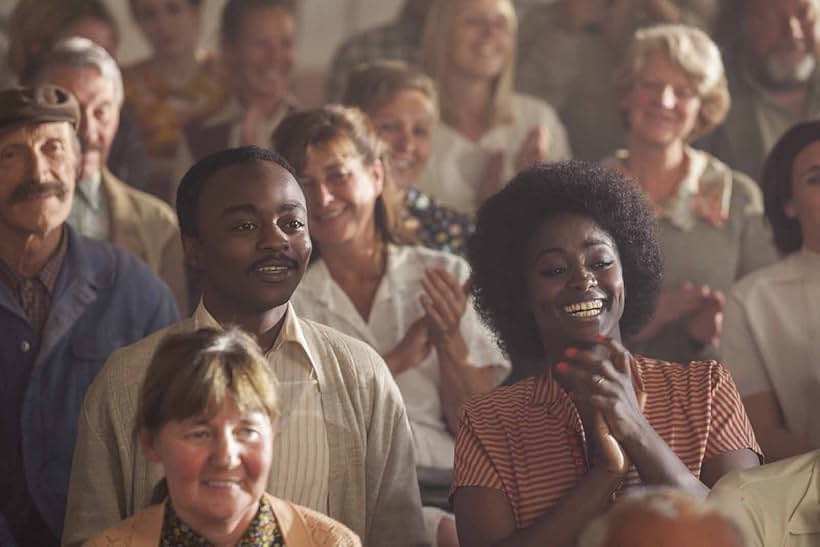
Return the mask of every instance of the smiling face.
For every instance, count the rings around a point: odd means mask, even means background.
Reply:
[[[189,0],[134,0],[133,5],[135,18],[141,30],[150,44],[156,56],[172,59],[179,59],[193,56],[197,45],[199,22],[199,11]]]
[[[60,86],[71,92],[79,102],[81,114],[81,123],[78,132],[82,149],[82,176],[96,176],[107,163],[109,152],[119,124],[120,106],[114,84],[111,80],[103,77],[95,67],[81,67],[65,65],[57,65],[50,68],[48,75],[49,82]]]
[[[289,77],[293,67],[295,51],[295,22],[291,13],[280,7],[256,7],[242,17],[238,37],[236,43],[223,43],[223,52],[230,66],[234,68],[236,78],[240,86],[240,94],[246,97],[270,97],[279,98],[285,95],[289,82]]]
[[[387,145],[390,159],[390,170],[394,183],[403,188],[417,183],[431,153],[431,134],[435,119],[435,108],[429,97],[417,90],[406,90],[399,93],[388,103],[370,113],[370,117],[380,136]]]
[[[524,266],[527,303],[534,317],[542,343],[548,354],[562,351],[567,345],[575,343],[592,343],[599,334],[620,340],[619,322],[624,310],[624,287],[621,264],[617,248],[610,235],[589,218],[574,214],[559,214],[543,222],[534,233],[527,247]]]
[[[654,54],[648,58],[631,89],[623,101],[629,123],[630,137],[646,144],[662,146],[684,141],[690,136],[696,125],[701,106],[701,101],[694,87],[684,71],[661,54]]]
[[[507,63],[511,62],[514,40],[512,19],[514,15],[508,0],[460,0],[454,19],[451,39],[450,64],[456,72],[465,77],[491,81],[499,76]]]
[[[0,223],[2,230],[25,234],[45,234],[61,226],[67,218],[71,208],[79,158],[75,149],[73,129],[67,121],[26,126],[0,133]]]
[[[287,303],[304,273],[311,251],[311,243],[308,231],[305,198],[297,182],[283,167],[267,161],[257,161],[228,166],[212,175],[199,198],[196,211],[197,236],[183,236],[187,261],[204,276],[203,297],[208,309],[228,317],[264,313]]]
[[[301,177],[310,212],[310,223],[312,236],[323,247],[351,243],[375,231],[375,204],[382,191],[383,179],[383,168],[381,162],[376,162],[372,165],[365,165],[352,143],[344,138],[326,144],[308,147],[305,159],[305,166]]]
[[[786,88],[803,84],[811,78],[817,62],[817,26],[818,0],[749,0],[746,15],[746,29],[748,49],[765,83],[777,88]]]
[[[807,146],[796,156],[792,171],[792,197],[786,205],[785,210],[787,216],[798,220],[803,236],[803,246],[815,252],[820,252],[820,139]]]
[[[259,500],[265,491],[272,458],[273,427],[267,413],[240,409],[232,397],[228,397],[214,417],[196,416],[181,421],[173,420],[163,425],[156,434],[143,433],[142,442],[148,460],[163,464],[170,497],[175,510],[182,520],[195,530],[200,531],[224,522],[239,523],[238,527],[247,526],[252,520],[258,508]]]

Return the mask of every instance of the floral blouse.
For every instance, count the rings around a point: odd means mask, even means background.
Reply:
[[[246,531],[237,544],[237,547],[284,547],[285,543],[272,509],[267,500],[263,497],[260,502],[260,506],[254,518]],[[211,545],[208,541],[197,533],[181,520],[174,510],[170,499],[167,499],[159,546],[163,547],[206,547]]]
[[[420,244],[426,247],[447,252],[461,256],[466,256],[466,242],[475,230],[475,223],[472,216],[459,212],[437,203],[427,195],[414,188],[407,189],[405,203],[407,216],[404,221],[405,227],[417,236]]]

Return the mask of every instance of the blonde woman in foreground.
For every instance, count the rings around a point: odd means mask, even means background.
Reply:
[[[343,525],[320,513],[273,497],[265,492],[271,461],[275,422],[279,412],[274,379],[268,368],[267,361],[252,338],[238,329],[223,331],[207,328],[195,332],[170,336],[163,341],[154,356],[141,389],[135,432],[148,459],[162,464],[166,476],[155,492],[158,502],[90,540],[89,547],[116,545],[190,545],[287,547],[355,547],[361,545],[358,537]]]

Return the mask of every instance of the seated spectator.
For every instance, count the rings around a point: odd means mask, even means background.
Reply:
[[[117,64],[104,49],[87,39],[75,37],[59,41],[42,60],[34,80],[59,85],[74,94],[80,104],[81,120],[79,133],[82,155],[82,165],[69,222],[78,232],[87,237],[108,241],[140,258],[168,284],[174,294],[179,311],[187,315],[190,309],[184,259],[177,222],[172,209],[162,201],[130,186],[113,175],[106,166],[112,142],[118,127],[123,96],[122,78]]]
[[[644,491],[627,496],[613,506],[611,510],[591,523],[580,539],[577,547],[746,547],[743,537],[737,525],[710,505],[682,492],[666,488],[649,488]]]
[[[618,169],[638,184],[652,205],[658,224],[658,234],[665,261],[663,287],[652,321],[630,341],[630,346],[652,357],[674,361],[716,358],[726,291],[741,276],[776,261],[776,252],[763,215],[761,194],[755,182],[710,155],[689,146],[690,141],[711,131],[724,118],[729,102],[720,54],[714,43],[700,30],[679,25],[660,25],[638,31],[620,70],[618,81],[621,108],[629,130],[629,146],[603,161],[604,165]]]
[[[10,25],[10,64],[22,83],[30,83],[41,62],[40,56],[47,55],[57,41],[67,37],[78,36],[87,38],[105,49],[113,57],[120,37],[115,20],[102,0],[19,0],[11,16]],[[139,188],[146,186],[148,173],[145,167],[145,151],[130,112],[126,110],[121,114],[121,120],[108,157],[108,168],[118,177]]]
[[[571,546],[585,525],[617,496],[639,485],[668,485],[702,498],[726,471],[757,466],[760,451],[730,375],[717,361],[672,364],[632,354],[623,347],[622,336],[638,331],[652,314],[662,278],[662,262],[652,214],[639,189],[617,173],[576,161],[537,166],[523,172],[480,209],[475,233],[468,246],[477,309],[498,336],[501,345],[514,362],[537,362],[542,367],[534,376],[470,400],[463,409],[456,441],[452,497],[461,545]]]
[[[202,0],[129,0],[132,15],[143,35],[151,46],[152,56],[124,70],[125,102],[132,110],[150,161],[151,181],[150,192],[166,198],[176,183],[171,181],[174,157],[178,148],[184,126],[213,113],[223,106],[226,97],[224,82],[216,76],[218,69],[215,58],[198,49]]]
[[[47,86],[0,90],[0,323],[3,334],[0,338],[0,436],[0,534],[4,546],[58,546],[62,529],[70,469],[82,399],[88,387],[111,351],[142,338],[178,319],[171,292],[140,260],[109,245],[83,237],[67,224],[81,159],[75,127],[80,125],[79,105],[65,89]]]
[[[816,373],[820,352],[817,336],[820,331],[820,306],[817,299],[820,294],[820,136],[820,120],[801,123],[789,130],[774,147],[766,163],[763,180],[766,215],[773,229],[776,244],[783,257],[779,262],[747,276],[732,288],[726,306],[720,355],[734,377],[758,439],[769,461],[785,458],[820,448],[820,426],[815,418],[820,410],[817,395],[820,391],[820,378]]]
[[[152,356],[164,335],[235,324],[256,337],[280,383],[279,392],[286,414],[279,417],[267,492],[325,514],[351,528],[366,545],[414,546],[425,541],[410,429],[401,396],[382,358],[366,344],[319,324],[298,318],[289,301],[304,273],[311,251],[305,197],[289,166],[274,153],[253,146],[216,152],[194,165],[179,184],[177,208],[187,260],[203,279],[203,297],[192,317],[113,354],[89,390],[83,405],[71,478],[64,544],[74,546],[156,501],[151,496],[163,476],[162,467],[146,458],[133,439],[137,408],[136,398]]]
[[[428,19],[423,44],[423,67],[438,84],[442,121],[433,130],[431,157],[419,188],[445,205],[472,215],[484,199],[501,189],[514,173],[537,161],[566,159],[570,156],[565,130],[552,108],[538,99],[513,93],[517,19],[510,0],[435,0]]]
[[[623,147],[626,142],[622,121],[617,112],[617,101],[612,80],[612,69],[622,57],[631,27],[627,28],[619,9],[626,1],[610,2],[606,0],[561,0],[532,7],[521,19],[517,45],[516,90],[539,98],[555,108],[566,128],[571,149],[575,157],[597,162],[612,150]]]
[[[732,167],[758,179],[766,156],[780,137],[794,124],[820,116],[820,50],[817,38],[820,33],[820,14],[817,0],[743,0],[739,10],[730,14],[739,24],[740,42],[735,50],[730,50],[727,59],[729,83],[732,99],[732,107],[721,127],[702,143],[703,147]]]
[[[399,61],[377,61],[358,66],[351,74],[342,102],[359,108],[369,116],[379,135],[386,145],[387,162],[385,166],[398,192],[404,196],[405,210],[403,214],[404,228],[415,236],[420,243],[428,247],[461,255],[466,252],[466,241],[474,229],[473,216],[462,214],[442,205],[415,188],[431,154],[431,135],[434,124],[438,121],[438,104],[435,84],[427,75]]]
[[[722,478],[710,493],[709,501],[737,523],[744,535],[745,547],[817,547],[820,543],[820,524],[818,518],[820,504],[820,450],[808,453],[750,470],[733,472]]]
[[[163,340],[152,357],[140,392],[135,429],[143,450],[149,459],[160,464],[164,472],[164,501],[147,508],[91,540],[87,545],[104,547],[119,543],[131,545],[252,545],[256,547],[361,547],[358,537],[343,525],[317,512],[274,497],[264,492],[271,467],[275,425],[279,410],[274,377],[262,352],[251,337],[236,328],[225,331],[204,328],[191,333],[172,335]]]
[[[295,52],[295,0],[228,0],[223,7],[220,25],[221,53],[225,68],[230,96],[223,108],[208,117],[193,122],[185,127],[183,139],[176,154],[172,182],[177,182],[192,164],[209,154],[225,148],[247,145],[268,146],[271,133],[281,120],[296,108],[295,99],[289,95],[288,88]],[[173,195],[168,199],[173,202]]]
[[[395,189],[383,164],[384,148],[367,117],[357,109],[330,106],[286,117],[273,136],[274,147],[295,167],[306,193],[315,248],[312,262],[293,300],[295,309],[302,315],[371,344],[384,358],[401,391],[413,432],[417,465],[451,469],[458,411],[464,401],[497,385],[509,367],[493,343],[491,334],[480,322],[463,288],[469,277],[467,262],[453,255],[406,244],[395,227],[397,218]],[[448,527],[455,536],[450,516],[444,524],[442,510],[425,509],[428,535],[440,545],[452,545],[445,532]]]
[[[326,83],[325,97],[328,102],[340,101],[348,84],[347,80],[351,71],[361,64],[383,59],[404,61],[411,64],[416,61],[419,53],[426,17],[433,0],[404,0],[402,9],[395,19],[385,25],[364,31],[349,38],[337,48],[330,66]]]

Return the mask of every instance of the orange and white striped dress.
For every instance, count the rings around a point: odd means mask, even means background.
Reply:
[[[499,388],[466,404],[462,412],[455,450],[454,480],[451,495],[460,487],[478,486],[502,490],[512,506],[517,528],[527,528],[569,493],[589,469],[583,426],[572,400],[548,372],[526,379],[511,386]],[[700,474],[703,462],[722,453],[745,448],[761,452],[731,376],[722,365],[714,361],[678,364],[636,356],[640,377],[647,395],[644,413],[651,425],[697,478]],[[629,488],[643,484],[634,466],[616,493],[616,497]]]

